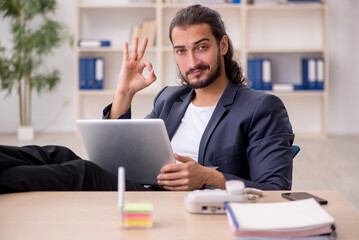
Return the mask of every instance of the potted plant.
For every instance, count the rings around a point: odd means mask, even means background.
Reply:
[[[19,140],[30,140],[33,138],[32,113],[32,92],[36,90],[39,94],[45,91],[51,91],[60,83],[60,76],[59,71],[55,69],[51,72],[45,72],[43,64],[44,57],[52,53],[53,49],[59,46],[67,40],[71,41],[71,36],[66,33],[64,25],[50,18],[50,14],[55,12],[56,6],[56,0],[0,0],[0,13],[3,19],[8,19],[10,24],[13,45],[11,49],[7,49],[0,44],[0,72],[1,90],[7,90],[10,95],[14,89],[18,95],[19,109],[19,121],[18,136]]]

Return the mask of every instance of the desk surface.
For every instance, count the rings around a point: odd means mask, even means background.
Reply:
[[[30,192],[26,193],[5,194],[0,195],[0,240],[25,239],[34,239],[38,240],[45,239],[117,239],[157,239],[234,239],[225,215],[211,215],[191,214],[186,211],[184,204],[185,192],[126,192],[125,199],[129,202],[152,202],[154,206],[154,228],[145,230],[123,230],[118,227],[117,198],[117,192]],[[328,200],[329,204],[323,207],[335,218],[339,240],[348,239],[359,239],[359,214],[334,191],[312,191],[310,192]],[[288,201],[281,197],[279,191],[264,192],[264,197],[258,202],[269,202]]]

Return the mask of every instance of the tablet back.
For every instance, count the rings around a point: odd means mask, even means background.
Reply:
[[[141,119],[121,120],[117,119],[115,120],[77,120],[77,123],[83,143],[90,161],[92,161],[104,169],[113,174],[117,175],[117,171],[119,166],[125,167],[126,174],[126,178],[131,181],[143,184],[157,184],[157,176],[164,165],[170,163],[175,163],[172,150],[166,128],[162,119]]]

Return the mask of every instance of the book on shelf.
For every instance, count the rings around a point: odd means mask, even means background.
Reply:
[[[80,58],[79,63],[79,89],[83,90],[94,89],[103,89],[104,73],[104,59],[102,58]]]
[[[324,59],[322,58],[303,58],[302,61],[302,79],[305,89],[310,90],[323,90],[324,88]]]
[[[304,200],[270,203],[242,203],[226,202],[225,205],[228,220],[233,232],[234,236],[240,239],[273,239],[277,238],[284,239],[300,239],[306,237],[327,237],[324,239],[330,239],[329,237],[335,235],[335,219],[327,213],[314,199],[306,199]]]
[[[129,42],[131,42],[130,46],[133,46],[134,42],[133,42],[135,37],[138,37],[139,41],[139,44],[141,44],[144,38],[147,37],[148,39],[147,47],[151,47],[155,46],[156,34],[156,20],[154,19],[144,19],[141,25],[135,25],[131,28],[131,32]]]
[[[92,39],[80,39],[78,42],[78,47],[83,48],[94,48],[109,47],[111,46],[111,42],[110,40]]]
[[[266,58],[264,59],[248,59],[248,74],[249,86],[257,90],[271,90],[272,88],[272,67],[271,60]]]
[[[127,0],[127,2],[132,3],[155,3],[156,0]]]
[[[152,47],[155,45],[156,33],[156,23],[155,19],[144,19],[142,25],[142,30],[140,38],[140,41],[141,43],[146,36],[148,39],[147,47]]]

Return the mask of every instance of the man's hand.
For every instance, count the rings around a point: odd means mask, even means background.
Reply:
[[[169,164],[162,167],[161,172],[157,177],[159,185],[163,185],[165,189],[169,190],[180,191],[187,191],[201,188],[204,185],[212,186],[209,184],[212,182],[216,182],[215,187],[224,187],[225,180],[223,175],[219,172],[215,170],[202,166],[192,159],[188,157],[181,156],[177,154],[174,154],[175,159],[183,163],[181,164]]]
[[[151,63],[146,60],[142,60],[145,52],[148,40],[147,38],[144,38],[143,43],[138,51],[138,39],[136,36],[134,40],[134,45],[130,56],[129,54],[128,43],[125,41],[123,58],[121,70],[119,75],[117,88],[110,114],[110,118],[117,118],[126,112],[130,108],[133,96],[139,91],[143,89],[153,83],[156,79],[156,77]],[[149,76],[145,78],[142,73],[146,66],[149,72]]]
[[[142,45],[138,51],[139,37],[135,37],[134,41],[134,45],[130,56],[129,54],[128,43],[125,41],[123,60],[120,75],[119,75],[117,91],[123,93],[130,94],[134,94],[139,91],[143,89],[153,83],[156,79],[152,65],[148,60],[142,60],[147,46],[148,39],[144,38]],[[148,78],[146,78],[142,75],[143,69],[147,67],[149,74]]]

